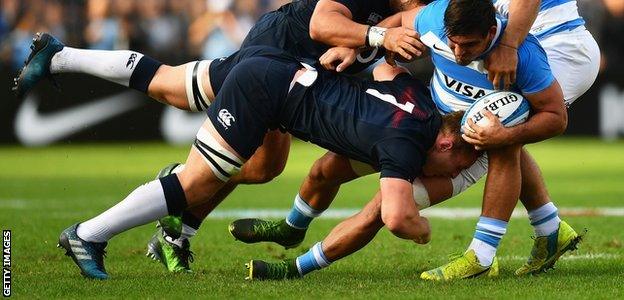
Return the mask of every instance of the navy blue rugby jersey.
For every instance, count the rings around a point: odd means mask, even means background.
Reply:
[[[407,74],[400,74],[391,81],[380,82],[364,80],[346,75],[340,75],[319,69],[319,75],[313,85],[307,88],[299,95],[292,93],[283,110],[281,123],[284,128],[298,138],[308,141],[335,152],[371,165],[380,172],[380,176],[405,179],[411,181],[421,175],[427,152],[434,143],[441,125],[441,118],[427,88],[423,83]]]

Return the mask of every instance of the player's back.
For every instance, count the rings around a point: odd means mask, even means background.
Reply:
[[[379,145],[385,143],[395,143],[398,139],[409,144],[404,153],[397,149],[397,155],[410,155],[424,158],[427,149],[431,147],[437,135],[441,119],[429,95],[429,91],[423,83],[406,74],[399,75],[392,81],[377,82],[364,80],[346,75],[337,75],[328,71],[320,70],[315,84],[308,88],[301,101],[290,101],[287,107],[289,119],[284,124],[293,135],[336,152],[378,167],[379,163]]]

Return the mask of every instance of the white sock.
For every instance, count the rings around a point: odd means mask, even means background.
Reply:
[[[558,211],[555,205],[551,202],[550,202],[534,210],[528,212],[529,218],[531,224],[534,228],[535,233],[537,237],[543,236],[547,236],[558,230],[561,220],[558,216]]]
[[[196,235],[197,230],[188,225],[184,224],[182,224],[182,230],[180,238],[183,239],[188,239]]]
[[[99,215],[87,221],[80,224],[77,229],[77,234],[81,239],[92,242],[105,242],[117,234],[137,226],[143,225],[168,215],[168,210],[162,186],[159,180],[155,180],[138,187],[123,200],[116,205]]]
[[[50,70],[51,74],[60,73],[85,73],[126,86],[129,86],[131,76],[139,61],[144,55],[137,52],[126,50],[107,51],[105,50],[92,50],[72,48],[66,46],[52,57],[51,61]]]
[[[184,247],[183,246],[184,241],[189,239],[195,235],[196,235],[197,230],[185,224],[182,224],[182,229],[180,237],[177,239],[170,239],[169,241],[174,244],[180,247]]]
[[[475,238],[474,237],[471,243],[468,248],[474,250],[476,255],[479,262],[482,266],[490,266],[492,263],[497,251],[497,248],[492,246],[487,243]]]
[[[506,232],[507,222],[502,220],[481,216],[478,221],[473,239],[468,249],[470,250],[474,250],[476,256],[479,262],[482,266],[489,266],[491,265],[496,254],[496,251],[502,238]]]

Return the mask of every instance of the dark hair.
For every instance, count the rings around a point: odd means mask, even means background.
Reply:
[[[486,35],[491,27],[496,25],[496,20],[495,16],[496,12],[491,0],[450,0],[448,7],[446,9],[444,16],[445,31],[448,36],[468,35],[477,34],[484,36]]]
[[[457,153],[468,154],[477,152],[472,144],[465,141],[461,136],[461,121],[464,115],[464,111],[457,111],[442,116],[442,124],[440,128],[440,132],[444,134],[448,134],[453,135],[454,141],[453,150]]]

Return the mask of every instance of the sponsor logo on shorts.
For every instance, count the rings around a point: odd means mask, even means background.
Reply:
[[[11,297],[11,274],[11,230],[3,230],[2,245],[3,252],[2,253],[3,261],[2,266],[2,275],[3,281],[2,279],[3,285],[2,283],[3,295],[5,297]]]
[[[235,120],[235,119],[230,112],[226,109],[222,109],[219,111],[218,118],[219,121],[225,129],[228,129]]]

